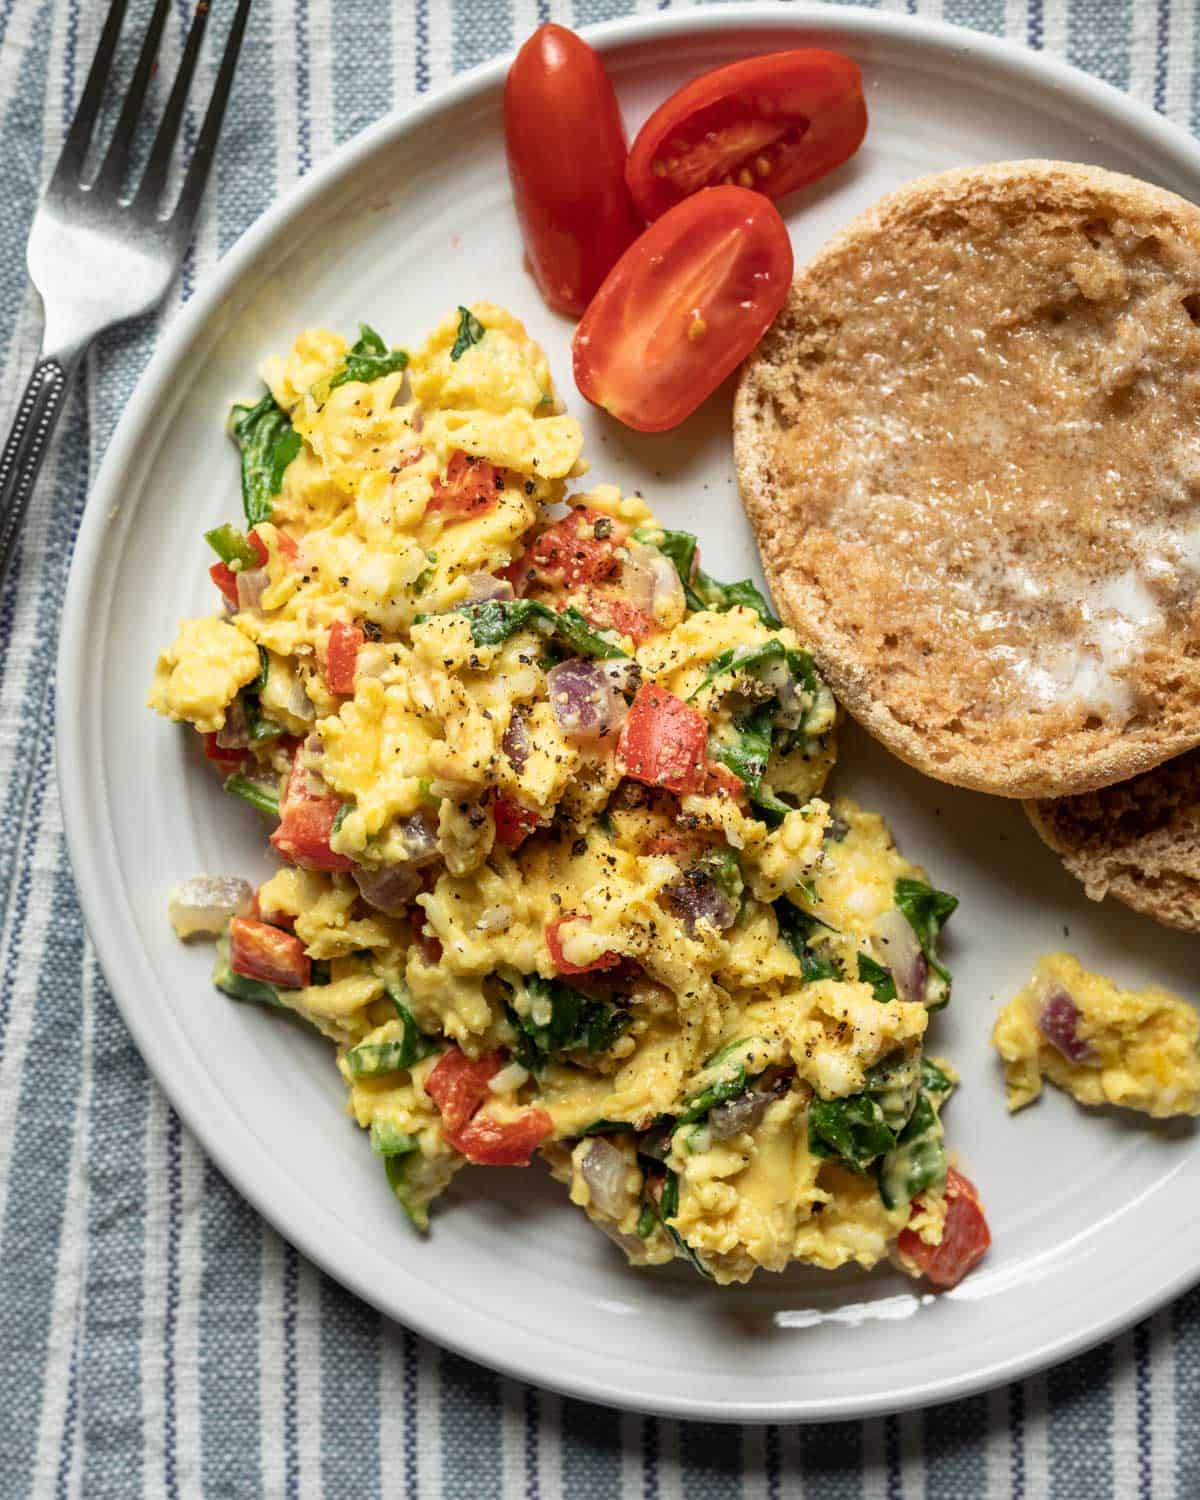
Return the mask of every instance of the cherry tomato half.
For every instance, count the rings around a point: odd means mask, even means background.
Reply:
[[[573,341],[574,373],[580,393],[630,427],[651,433],[674,427],[690,414],[754,348],[785,300],[794,268],[788,231],[775,207],[761,195],[736,187],[717,187],[688,197],[649,227],[614,267],[578,325]]]
[[[631,150],[625,172],[637,209],[650,221],[699,188],[731,183],[754,189],[774,199],[819,178],[852,156],[865,136],[867,117],[860,71],[854,62],[840,54],[814,49],[800,49],[755,57],[708,72],[677,91],[645,122]]]
[[[640,230],[625,180],[626,144],[615,93],[598,54],[572,31],[552,23],[541,26],[521,48],[507,75],[504,104],[507,155],[514,195],[529,265],[544,298],[555,311],[578,317],[612,267]]]

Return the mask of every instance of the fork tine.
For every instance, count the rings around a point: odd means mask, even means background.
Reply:
[[[112,0],[108,14],[86,82],[56,165],[53,180],[56,185],[76,184],[81,176],[122,27],[127,0]]]
[[[170,222],[178,240],[185,242],[189,236],[215,155],[216,147],[250,9],[251,0],[240,0],[231,26],[214,88],[205,116],[200,135]]]
[[[116,196],[126,169],[137,124],[153,69],[171,0],[157,0],[128,90],[102,166],[93,187]]]
[[[166,108],[159,127],[145,171],[134,201],[134,208],[148,214],[153,212],[161,196],[203,38],[210,7],[207,0],[197,0],[193,20],[188,32],[185,47]]]

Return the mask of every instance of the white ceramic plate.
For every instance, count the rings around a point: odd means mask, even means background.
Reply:
[[[149,1066],[223,1171],[288,1238],[350,1288],[395,1318],[486,1364],[583,1397],[691,1418],[787,1420],[846,1417],[952,1398],[1068,1355],[1149,1311],[1192,1281],[1200,1216],[1200,1155],[1190,1132],[1078,1108],[1057,1093],[1010,1121],[987,1038],[997,1005],[1024,980],[1035,953],[1063,944],[1123,982],[1159,981],[1185,993],[1193,986],[1195,945],[1117,907],[1094,908],[1033,836],[1019,808],[924,781],[856,732],[847,733],[837,784],[887,815],[904,850],[962,898],[948,950],[956,978],[954,1006],[934,1023],[935,1045],[957,1061],[964,1084],[947,1112],[950,1138],[985,1197],[996,1245],[983,1266],[952,1293],[934,1298],[898,1274],[792,1272],[717,1291],[682,1268],[636,1274],[539,1170],[463,1173],[425,1241],[411,1234],[362,1135],[343,1114],[343,1089],[323,1041],[211,990],[209,951],[176,943],[165,918],[166,889],[198,871],[265,876],[270,866],[256,821],[202,770],[194,736],[150,716],[143,704],[157,646],[171,640],[178,617],[213,609],[202,530],[238,512],[234,459],[221,430],[230,401],[254,390],[256,364],[311,323],[351,330],[364,317],[396,343],[415,339],[452,305],[485,295],[514,309],[547,348],[562,388],[585,426],[594,477],[643,489],[665,521],[700,531],[709,568],[729,579],[757,569],[750,533],[736,501],[728,431],[728,387],[677,433],[653,439],[623,431],[572,400],[568,324],[548,312],[523,272],[504,165],[500,108],[503,62],[470,73],[405,117],[388,119],[351,142],[241,239],[170,329],[127,409],[92,495],[70,578],[60,661],[59,766],[72,855],[86,917],[125,1018]],[[1191,140],[1115,91],[1047,59],[939,24],[803,6],[731,7],[610,24],[591,33],[611,68],[631,134],[666,93],[708,66],[807,40],[852,54],[866,75],[872,122],[865,146],[849,167],[786,203],[799,262],[864,205],[914,176],[955,165],[1037,156],[1084,160],[1134,172],[1200,199],[1200,156]]]

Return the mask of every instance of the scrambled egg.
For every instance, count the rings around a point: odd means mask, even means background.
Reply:
[[[1043,1076],[1085,1105],[1115,1104],[1159,1118],[1200,1114],[1200,1015],[1193,1006],[1156,985],[1138,991],[1122,990],[1104,976],[1087,971],[1068,953],[1053,953],[1038,959],[1032,980],[1001,1010],[992,1033],[992,1043],[1004,1061],[1008,1108],[1016,1112],[1040,1095]]]
[[[263,371],[269,390],[256,406],[234,408],[248,530],[211,531],[225,618],[186,621],[156,670],[150,706],[199,730],[229,789],[265,813],[282,868],[229,916],[218,944],[216,983],[229,994],[299,1013],[334,1043],[354,1120],[368,1132],[403,1208],[423,1228],[429,1205],[464,1164],[524,1164],[537,1149],[576,1203],[640,1265],[681,1258],[721,1283],[800,1260],[824,1267],[877,1264],[906,1229],[923,1245],[941,1241],[947,1165],[940,1116],[955,1075],[923,1054],[929,1016],[950,994],[937,934],[955,903],[898,853],[881,818],[822,792],[835,758],[836,705],[802,646],[749,581],[725,586],[704,572],[693,535],[662,529],[643,500],[608,486],[568,489],[583,473],[580,429],[559,404],[544,355],[506,311],[483,302],[453,312],[411,356],[389,348],[367,327],[353,347],[330,330],[309,331]]]

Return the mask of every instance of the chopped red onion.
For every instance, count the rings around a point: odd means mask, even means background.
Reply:
[[[704,923],[717,932],[726,931],[737,919],[737,906],[699,868],[685,871],[680,880],[667,887],[664,893],[672,906],[682,919],[689,936],[696,937],[699,924]]]
[[[259,608],[262,596],[269,584],[269,577],[266,567],[262,567],[249,570],[242,570],[235,575],[239,610],[255,610]]]
[[[681,617],[687,607],[683,587],[677,570],[671,560],[665,556],[656,552],[651,562],[654,579],[654,586],[651,598],[650,613],[657,614],[660,609],[669,605],[672,613],[678,613]]]
[[[655,575],[651,558],[662,554],[631,539],[623,547],[624,556],[620,579],[621,589],[632,606],[645,612],[651,609],[655,588]]]
[[[743,1093],[723,1104],[716,1106],[709,1112],[707,1123],[714,1140],[724,1140],[753,1129],[758,1125],[770,1104],[787,1093],[791,1086],[790,1076],[785,1073],[775,1073],[773,1069],[770,1075],[765,1074]]]
[[[593,742],[613,734],[625,717],[628,707],[623,698],[614,688],[604,670],[593,661],[575,657],[553,667],[547,677],[547,689],[552,710],[559,725],[567,737],[579,742]]]
[[[432,811],[423,809],[400,821],[398,825],[409,865],[413,867],[419,867],[429,864],[439,857],[437,818]]]
[[[621,575],[621,586],[630,603],[636,608],[652,615],[669,604],[673,612],[683,615],[685,607],[685,597],[678,573],[670,559],[656,549],[629,539],[623,546],[624,557]]]
[[[596,1136],[582,1157],[580,1166],[581,1174],[589,1189],[592,1202],[599,1211],[615,1219],[621,1218],[628,1204],[627,1180],[629,1169],[628,1161],[620,1149],[601,1136]]]
[[[239,695],[226,707],[224,724],[216,735],[216,744],[223,749],[243,749],[248,747],[250,743],[249,732],[243,703]]]
[[[1088,1042],[1078,1037],[1077,1028],[1081,1014],[1072,997],[1064,989],[1055,989],[1043,999],[1037,1018],[1037,1026],[1045,1038],[1070,1062],[1077,1063],[1089,1059],[1092,1050]]]
[[[913,928],[900,910],[894,907],[881,914],[873,926],[873,944],[879,962],[891,971],[899,999],[911,1002],[924,1001],[928,970],[928,965]]]
[[[484,572],[477,572],[467,576],[469,591],[465,602],[470,604],[500,599],[507,600],[514,598],[514,589],[512,583]]]
[[[637,1147],[639,1155],[646,1156],[663,1162],[670,1153],[674,1126],[672,1121],[665,1121],[651,1127],[639,1140]]]
[[[298,673],[293,675],[285,710],[292,716],[306,722],[315,720],[315,708],[305,689],[304,681]]]
[[[184,938],[200,933],[219,935],[231,917],[249,913],[253,898],[253,888],[246,880],[236,877],[196,876],[172,888],[169,897],[169,918],[177,935]]]
[[[528,731],[524,715],[519,709],[514,709],[507,727],[501,741],[501,748],[515,771],[519,775],[527,762],[530,746]]]
[[[398,864],[374,868],[355,865],[350,872],[364,901],[388,915],[401,916],[405,914],[421,886],[421,877],[416,867],[410,864]]]

